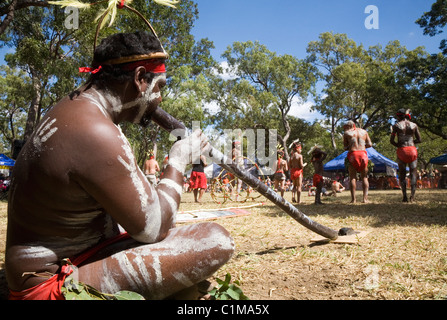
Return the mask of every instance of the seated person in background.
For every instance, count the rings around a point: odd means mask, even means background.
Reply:
[[[340,193],[345,190],[344,186],[339,182],[335,180],[333,180],[331,184],[332,195],[336,197],[337,195],[335,194]]]

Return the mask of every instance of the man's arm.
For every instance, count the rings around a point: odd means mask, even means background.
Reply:
[[[390,142],[393,146],[398,147],[398,145],[395,140],[396,138],[396,131],[393,125],[391,128]]]
[[[348,137],[346,133],[344,133],[343,138],[343,143],[345,152],[347,150],[349,150],[349,147],[350,143]]]
[[[304,156],[300,155],[298,156],[299,168],[303,169],[305,165],[304,166],[303,157]]]
[[[421,143],[422,142],[421,139],[421,135],[418,127],[416,124],[415,133],[414,131],[415,136],[414,143],[417,144]]]
[[[138,166],[129,143],[119,128],[105,121],[102,123],[97,123],[93,126],[84,129],[77,138],[81,156],[86,154],[90,156],[78,159],[78,165],[74,174],[74,178],[92,198],[96,200],[102,208],[136,240],[145,243],[153,243],[162,240],[174,225],[176,212],[180,201],[180,194],[176,193],[171,185],[180,184],[182,180],[182,174],[172,169],[164,173],[173,183],[164,189],[155,189],[148,181]]]
[[[159,184],[156,188],[150,184],[138,166],[129,143],[119,128],[105,121],[84,129],[72,144],[77,146],[76,159],[77,166],[71,177],[80,184],[88,194],[98,202],[102,208],[136,240],[143,243],[154,243],[162,240],[175,223],[175,218],[181,198],[184,171],[187,163],[191,163],[192,147],[193,141],[197,141],[203,145],[204,141],[199,135],[194,134],[190,137],[175,143],[170,152],[169,163]],[[81,156],[88,154],[88,157]]]
[[[201,155],[200,158],[202,161],[205,167],[207,166],[206,157],[203,155]]]
[[[372,142],[368,133],[369,132],[364,131],[366,132],[365,147],[366,148],[371,148],[372,146]]]

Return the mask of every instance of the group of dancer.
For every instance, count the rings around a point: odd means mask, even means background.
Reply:
[[[414,201],[417,184],[417,164],[418,152],[415,145],[421,142],[421,136],[417,125],[411,121],[411,116],[409,110],[401,109],[395,114],[396,122],[391,128],[391,132],[390,143],[397,148],[397,161],[399,168],[399,179],[403,195],[403,202]],[[347,158],[348,162],[349,182],[351,197],[351,203],[356,203],[356,187],[357,175],[359,174],[362,181],[363,203],[368,203],[368,197],[369,186],[368,177],[368,155],[366,149],[372,147],[372,143],[367,131],[361,128],[357,128],[354,122],[350,120],[344,124],[344,133],[343,137],[344,149],[348,151]],[[302,154],[302,144],[297,140],[290,145],[292,149],[289,161],[284,160],[284,151],[278,150],[278,158],[277,167],[274,179],[274,186],[284,197],[285,185],[285,171],[290,170],[291,179],[293,183],[292,196],[292,202],[297,203],[301,203],[301,198],[303,175],[303,170],[306,165],[304,162]],[[315,204],[323,204],[321,201],[321,193],[324,182],[323,177],[324,167],[323,163],[327,156],[320,146],[315,145],[309,152],[311,155],[311,162],[314,168],[313,185],[316,189],[315,196]],[[409,200],[407,196],[406,169],[409,166],[411,192]]]

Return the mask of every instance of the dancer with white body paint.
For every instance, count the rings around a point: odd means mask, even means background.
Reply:
[[[45,116],[34,134],[24,146],[16,162],[10,191],[6,253],[6,273],[12,299],[65,299],[60,290],[66,276],[74,270],[73,277],[106,293],[128,290],[137,292],[149,299],[162,299],[171,296],[208,278],[231,258],[234,248],[233,240],[224,228],[213,222],[175,228],[175,219],[182,193],[183,175],[187,164],[197,161],[200,154],[192,150],[201,150],[205,154],[209,149],[208,141],[200,131],[173,144],[169,156],[169,163],[163,173],[163,178],[156,187],[149,183],[137,164],[130,145],[118,124],[125,121],[147,125],[153,112],[161,102],[161,88],[166,84],[165,61],[167,57],[157,39],[148,33],[137,32],[129,34],[116,34],[105,39],[95,50],[92,73],[87,83],[53,107]],[[66,258],[78,268],[65,264]]]

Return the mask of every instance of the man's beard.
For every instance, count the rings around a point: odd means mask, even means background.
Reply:
[[[161,98],[161,91],[156,92],[152,92],[155,86],[160,79],[166,79],[166,74],[161,74],[156,76],[152,79],[151,83],[142,94],[143,95],[134,102],[138,107],[138,113],[134,120],[134,123],[139,123],[144,129],[148,126],[151,120],[151,116],[153,112],[157,109],[158,105],[155,106],[155,108],[151,109],[150,106],[154,101]]]
[[[148,126],[151,120],[151,115],[156,108],[153,110],[149,108],[150,104],[155,100],[160,97],[160,92],[151,93],[152,88],[148,87],[145,92],[143,92],[142,96],[135,101],[135,103],[138,109],[138,113],[133,122],[138,124],[145,128]]]

